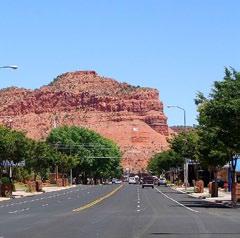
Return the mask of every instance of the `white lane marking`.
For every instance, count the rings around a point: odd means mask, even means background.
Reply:
[[[16,211],[10,211],[7,213],[12,214],[18,212],[18,210],[14,210]]]
[[[34,199],[26,201],[19,202],[3,205],[0,206],[0,208],[1,208],[17,205],[28,203],[35,202],[35,201],[44,200],[57,197],[59,196],[63,196],[70,193],[75,192],[77,192],[81,190],[85,190],[89,188],[88,186],[87,188],[83,188],[75,190],[72,190],[61,193],[56,194],[56,193],[51,196],[48,196]],[[89,191],[88,193],[90,193]]]
[[[137,212],[140,212],[140,198],[139,187],[137,187],[137,205],[138,203],[137,208]]]
[[[31,208],[27,208],[19,210],[19,212],[21,212],[29,210]]]
[[[199,211],[192,209],[177,201],[165,194],[161,191],[155,187],[156,190],[164,196],[170,200],[187,209],[193,212],[194,212],[198,213]]]
[[[14,214],[20,212],[28,211],[30,208],[26,208],[24,209],[12,211],[7,212],[10,214]]]
[[[48,206],[48,204],[43,204],[42,207]]]

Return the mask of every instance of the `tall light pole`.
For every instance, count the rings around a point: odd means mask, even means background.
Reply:
[[[189,159],[185,158],[184,169],[184,178],[185,190],[187,189],[188,181],[188,160]],[[183,108],[179,106],[175,105],[169,105],[166,107],[171,108],[175,108],[179,109],[183,111],[183,118],[184,128],[184,132],[186,132],[186,110]]]
[[[18,69],[18,66],[16,65],[7,65],[5,66],[0,66],[0,69],[5,69],[3,68],[11,69],[15,69],[13,70]]]
[[[184,117],[183,116],[184,122],[184,132],[186,129],[186,110],[183,108],[179,106],[175,105],[169,105],[166,107],[171,108],[177,108],[183,111],[183,115]]]

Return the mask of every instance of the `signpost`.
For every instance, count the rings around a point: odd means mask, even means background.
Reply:
[[[9,168],[9,177],[12,178],[12,167],[25,167],[25,161],[22,161],[18,163],[14,163],[13,161],[6,160],[2,160],[4,161],[0,162],[0,167]]]

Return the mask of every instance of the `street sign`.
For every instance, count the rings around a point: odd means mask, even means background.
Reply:
[[[13,161],[5,160],[3,160],[0,164],[0,166],[5,167],[24,167],[25,165],[25,161],[22,161],[18,163],[14,163]]]

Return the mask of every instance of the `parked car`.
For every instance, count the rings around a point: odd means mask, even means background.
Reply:
[[[167,183],[165,178],[159,178],[158,182],[158,186],[162,185],[167,186]]]
[[[151,176],[145,176],[147,177],[143,177],[142,186],[142,188],[146,187],[150,187],[154,188],[154,178]]]

